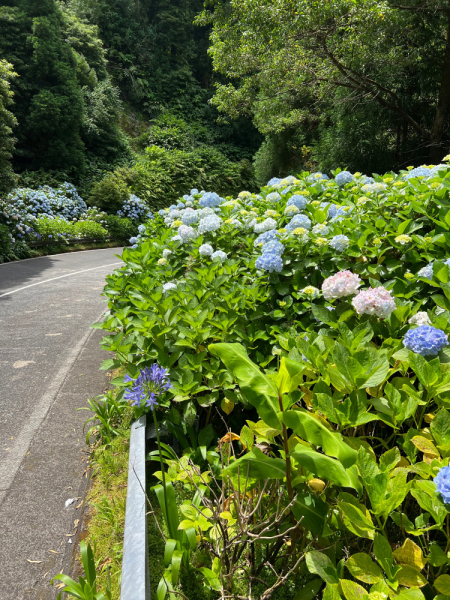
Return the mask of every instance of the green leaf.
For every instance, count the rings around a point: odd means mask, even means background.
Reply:
[[[449,561],[446,553],[435,543],[430,545],[429,549],[430,553],[428,557],[428,561],[431,565],[435,567],[439,567],[443,565],[448,564]]]
[[[284,356],[281,360],[280,368],[276,379],[276,383],[280,397],[285,393],[289,393],[297,389],[302,382],[303,378],[303,373],[306,368],[304,364],[297,362],[285,357]]]
[[[326,583],[333,584],[339,583],[339,578],[336,570],[329,557],[322,553],[317,551],[311,551],[306,554],[306,564],[310,573],[320,576]]]
[[[434,586],[439,593],[449,596],[450,594],[450,575],[443,574],[445,575],[441,575],[434,581]]]
[[[301,438],[316,446],[321,446],[325,454],[338,458],[344,468],[348,468],[355,464],[357,459],[357,452],[345,443],[341,434],[337,432],[330,431],[316,418],[305,410],[292,410],[282,413],[278,413],[278,419],[291,429]]]
[[[368,600],[368,592],[361,586],[355,582],[350,580],[340,579],[340,584],[346,600]]]
[[[221,585],[219,580],[215,573],[210,569],[206,567],[200,567],[198,570],[202,573],[206,580],[207,584],[207,586],[211,588],[216,591],[220,591],[221,589]]]
[[[376,563],[372,560],[368,554],[364,553],[358,553],[351,556],[345,564],[353,577],[365,583],[373,584],[383,580],[383,573]]]
[[[267,456],[259,449],[255,447],[241,458],[233,462],[223,470],[223,474],[226,475],[237,473],[239,471],[241,477],[247,477],[247,472],[249,477],[257,479],[284,479],[286,476],[286,464],[283,459],[275,458],[271,458]]]
[[[438,445],[442,445],[450,443],[450,413],[446,410],[442,408],[435,416],[431,422],[430,427],[432,434]]]
[[[302,589],[298,590],[293,600],[313,600],[317,595],[319,591],[323,584],[322,579],[316,578],[306,583]]]
[[[341,597],[339,592],[339,588],[338,584],[327,583],[323,593],[323,596],[322,600],[341,600]]]
[[[393,560],[393,554],[392,549],[387,539],[381,534],[377,532],[375,535],[374,540],[373,552],[375,556],[382,568],[386,571],[386,565],[392,566]]]
[[[420,382],[424,387],[429,388],[439,380],[441,374],[439,364],[439,359],[436,359],[429,362],[419,354],[410,351],[409,356],[409,364],[416,374]]]
[[[246,425],[244,425],[240,433],[240,441],[244,448],[249,449],[253,448],[254,440],[254,435],[250,428]]]
[[[328,480],[333,483],[340,486],[354,488],[359,494],[362,490],[357,474],[356,467],[353,466],[349,469],[345,469],[340,462],[334,459],[299,444],[291,455],[294,459],[309,471],[314,474],[319,478]]]
[[[280,423],[276,415],[280,409],[278,398],[278,391],[274,382],[261,372],[259,368],[249,358],[243,346],[239,344],[232,344],[218,343],[220,344],[210,344],[209,349],[212,354],[219,357],[230,371],[239,384],[244,398],[257,409],[260,416],[265,422],[275,429],[280,429]]]
[[[373,538],[375,527],[370,517],[361,510],[365,508],[361,507],[342,501],[337,504],[339,508],[342,512],[344,517],[344,521],[347,525],[347,521],[359,530],[365,533],[364,537]]]
[[[325,522],[329,509],[329,505],[314,494],[310,493],[308,494],[298,493],[295,499],[294,505],[292,507],[292,511],[296,519],[299,520],[303,517],[302,524],[314,534],[321,536],[324,528]]]

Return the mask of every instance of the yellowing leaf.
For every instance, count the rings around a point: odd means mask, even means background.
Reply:
[[[402,546],[394,551],[393,554],[397,562],[401,565],[408,565],[420,572],[428,561],[425,559],[421,548],[410,539],[406,539]]]
[[[318,493],[322,492],[326,484],[320,479],[314,478],[308,481],[309,488],[310,487],[314,492]]]
[[[228,415],[229,414],[233,411],[235,404],[227,398],[226,397],[222,399],[221,403],[221,407],[224,412]]]
[[[411,440],[414,445],[421,451],[427,455],[433,455],[438,458],[440,457],[439,453],[437,449],[431,441],[426,438],[422,436],[414,436]]]
[[[429,414],[425,414],[424,418],[425,422],[429,423],[433,420],[435,415],[428,413]]]
[[[232,432],[228,432],[221,440],[222,443],[229,443],[236,440],[240,440],[240,436]]]
[[[406,468],[410,466],[410,463],[407,458],[402,456],[398,462],[395,466],[395,468]]]
[[[384,579],[383,574],[380,568],[371,558],[367,553],[357,553],[349,558],[346,565],[353,577],[365,583],[374,584]]]
[[[346,600],[367,600],[368,592],[361,586],[355,582],[350,580],[340,579],[340,583]]]
[[[422,587],[426,585],[427,581],[423,575],[414,568],[410,566],[406,565],[401,568],[397,575],[397,579],[402,586],[409,587]]]
[[[232,515],[229,511],[225,511],[220,514],[220,517],[226,520],[230,520],[233,519]]]

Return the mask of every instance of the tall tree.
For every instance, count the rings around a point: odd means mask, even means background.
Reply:
[[[14,148],[13,128],[16,124],[16,120],[13,114],[8,108],[12,101],[12,93],[10,89],[10,81],[15,75],[12,66],[4,60],[0,60],[0,194],[8,192],[14,185],[14,178],[11,164],[12,152]]]
[[[251,114],[260,130],[266,133],[278,132],[287,127],[300,127],[313,116],[318,124],[322,118],[321,111],[336,102],[354,104],[371,103],[391,115],[398,144],[410,148],[412,141],[419,154],[427,151],[430,162],[438,162],[448,150],[450,142],[447,132],[450,100],[450,3],[446,0],[406,0],[400,4],[393,0],[333,0],[327,3],[320,0],[251,0],[224,2],[219,0],[198,19],[201,24],[213,23],[211,54],[215,69],[228,76],[232,82],[218,86],[214,101],[219,109],[231,115]]]

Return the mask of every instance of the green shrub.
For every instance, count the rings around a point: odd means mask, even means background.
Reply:
[[[111,237],[117,240],[126,240],[138,234],[138,224],[127,218],[123,218],[116,215],[107,215],[103,217],[103,224],[108,231]]]
[[[251,162],[244,160],[238,163],[234,163],[229,160],[220,152],[210,147],[201,147],[190,151],[174,150],[170,151],[154,146],[147,148],[144,156],[137,162],[135,169],[139,176],[132,188],[133,192],[148,203],[153,210],[169,205],[192,188],[214,190],[223,195],[236,193],[243,187],[247,189],[255,189],[255,183]]]
[[[37,222],[34,229],[42,241],[47,241],[51,243],[55,241],[63,241],[64,239],[85,238],[91,238],[102,239],[108,237],[108,231],[99,223],[89,220],[82,220],[75,222],[68,222],[63,219],[57,218],[42,217]]]
[[[94,184],[92,188],[89,200],[89,204],[110,213],[115,213],[122,208],[123,202],[130,197],[130,187],[135,183],[138,178],[138,173],[133,169],[122,167],[111,173],[108,173],[102,180]]]

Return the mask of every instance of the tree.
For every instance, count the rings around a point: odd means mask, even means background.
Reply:
[[[12,101],[12,93],[10,89],[10,81],[15,75],[12,66],[4,60],[0,60],[0,194],[7,193],[13,186],[15,182],[11,165],[12,152],[14,148],[14,139],[12,135],[13,128],[16,124],[16,119],[12,113],[8,108]]]
[[[220,110],[230,115],[251,114],[261,132],[271,134],[292,126],[301,127],[306,122],[316,130],[324,121],[324,113],[341,103],[359,107],[371,104],[380,108],[388,117],[391,138],[395,140],[398,157],[413,149],[417,158],[426,151],[431,162],[438,162],[448,149],[449,139],[446,131],[449,120],[450,90],[450,2],[442,0],[406,0],[401,4],[384,0],[293,0],[248,0],[226,3],[219,0],[197,20],[203,24],[213,23],[211,54],[214,68],[228,77],[230,82],[217,86],[214,102]]]

